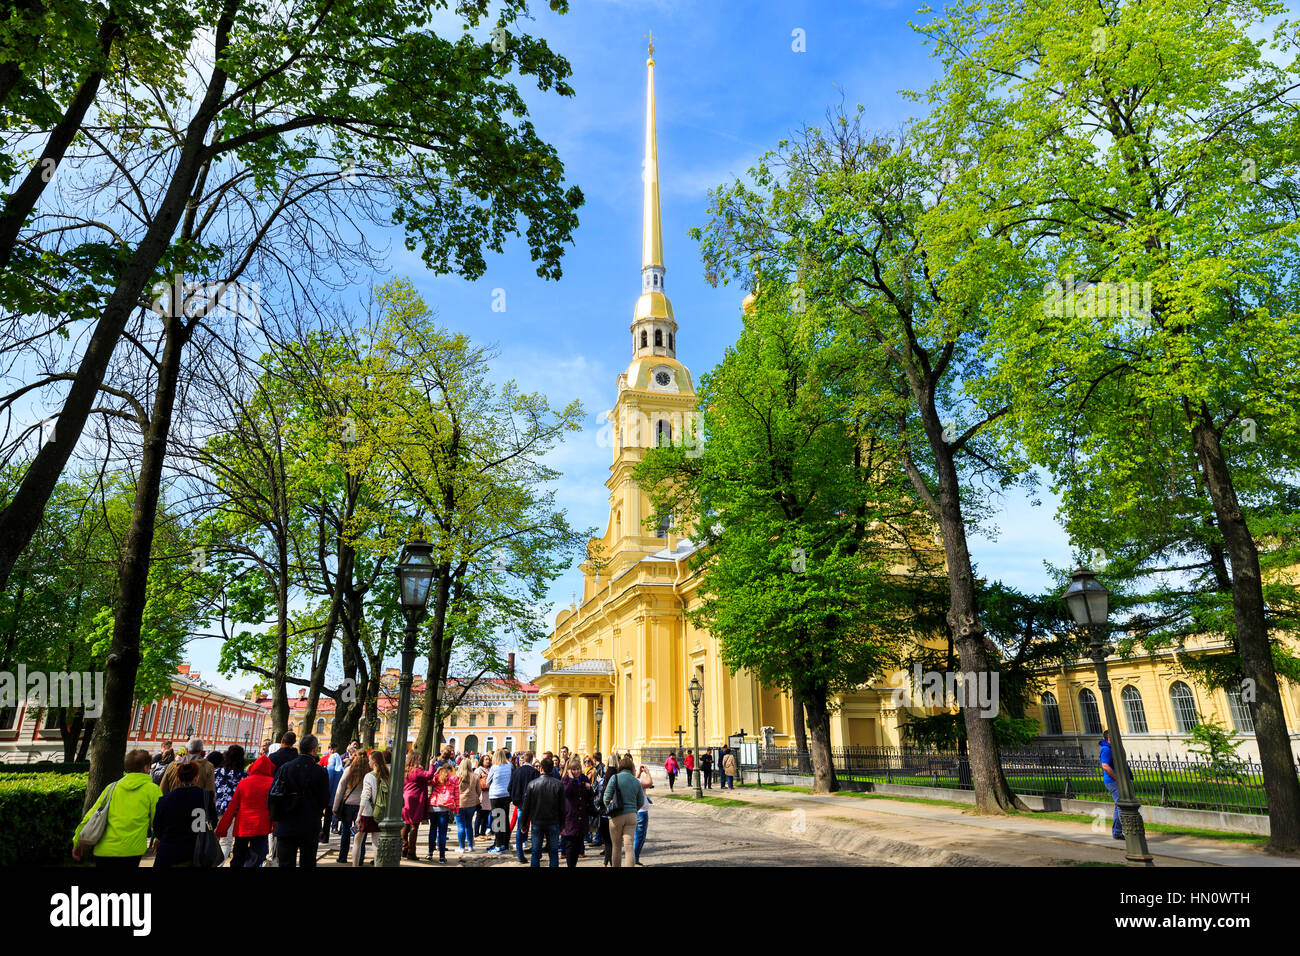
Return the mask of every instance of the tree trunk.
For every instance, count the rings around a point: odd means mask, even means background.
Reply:
[[[985,651],[985,630],[980,619],[962,509],[960,483],[951,448],[943,435],[944,427],[933,404],[932,395],[922,402],[922,417],[935,459],[938,481],[938,507],[948,572],[950,603],[948,622],[963,673],[977,675],[989,673],[989,664]],[[962,712],[967,734],[971,777],[978,812],[996,814],[1028,809],[1011,791],[1002,772],[991,716],[982,716],[979,702],[963,693]]]
[[[76,708],[74,715],[69,722],[68,716],[71,708],[64,708],[60,722],[61,740],[64,753],[63,761],[68,763],[73,762],[75,758],[77,747],[81,738],[84,725],[84,712],[82,708]]]
[[[272,737],[277,740],[289,729],[289,705],[287,697],[288,607],[288,569],[287,544],[282,543],[278,560],[277,577],[277,639],[276,656],[272,677]]]
[[[84,761],[88,759],[88,753],[96,721],[93,719],[87,721],[82,735],[76,758],[77,761]]]
[[[343,598],[344,586],[343,582],[351,577],[351,548],[342,543],[340,537],[338,565],[334,593],[332,597],[330,611],[323,630],[324,634],[319,646],[316,660],[312,669],[304,714],[304,720],[307,726],[314,724],[334,636],[338,626]],[[338,707],[336,702],[335,719],[338,715]]]
[[[141,657],[140,648],[142,624],[160,488],[183,353],[188,334],[177,316],[165,319],[165,344],[158,370],[158,383],[144,441],[131,521],[124,543],[119,575],[113,635],[105,667],[104,702],[91,744],[91,764],[85,805],[88,810],[105,786],[121,776],[134,701],[135,681]]]
[[[832,793],[839,789],[833,765],[831,748],[830,715],[825,689],[819,689],[808,692],[804,705],[807,709],[809,728],[811,732],[811,753],[813,776],[812,793]]]
[[[1215,430],[1201,417],[1193,426],[1193,443],[1204,474],[1231,567],[1235,632],[1244,677],[1253,683],[1255,699],[1252,709],[1270,820],[1269,852],[1292,854],[1300,852],[1300,790],[1271,652],[1257,546],[1241,511],[1229,469]]]
[[[10,501],[0,511],[0,592],[4,589],[18,556],[28,546],[43,518],[45,507],[79,439],[99,393],[110,359],[170,243],[186,208],[201,167],[205,141],[223,95],[227,77],[220,65],[214,66],[204,97],[189,127],[165,195],[142,240],[123,269],[92,334],[58,416],[53,438],[42,444]],[[106,669],[106,694],[110,694],[110,706],[97,722],[98,745],[92,742],[92,764],[98,753],[105,770],[91,775],[87,800],[93,800],[108,780],[120,775],[121,754],[113,756],[110,751],[129,718],[131,687],[123,690],[123,679],[133,683],[139,659],[138,652],[110,651],[112,659]],[[214,34],[218,65],[227,47],[237,0],[227,0]],[[112,688],[128,695],[126,717],[120,713],[120,704],[111,697]]]
[[[439,676],[444,671],[444,640],[446,615],[450,599],[452,577],[450,564],[445,563],[438,566],[438,581],[435,595],[426,680],[421,703],[421,715],[420,726],[414,746],[422,765],[427,765],[432,747],[435,743],[441,695]]]

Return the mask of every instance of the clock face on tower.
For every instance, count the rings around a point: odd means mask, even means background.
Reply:
[[[657,384],[662,387],[668,386],[672,378],[667,370],[659,370],[654,377]]]

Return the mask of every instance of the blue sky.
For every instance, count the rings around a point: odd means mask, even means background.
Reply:
[[[699,380],[740,332],[740,287],[709,287],[688,229],[705,223],[708,189],[742,175],[761,154],[802,126],[820,124],[830,106],[863,104],[869,127],[894,129],[913,112],[899,90],[925,88],[937,67],[908,21],[925,22],[911,3],[686,3],[622,0],[577,0],[571,13],[560,17],[539,6],[529,32],[542,36],[573,65],[573,99],[525,90],[538,132],[558,148],[569,181],[580,186],[587,200],[559,282],[537,279],[523,240],[515,241],[478,282],[432,275],[393,231],[389,274],[409,277],[446,326],[501,349],[494,376],[547,394],[555,407],[580,398],[587,413],[587,426],[550,459],[564,474],[558,497],[574,525],[604,531],[608,512],[605,486],[611,451],[598,442],[602,413],[613,404],[617,376],[630,360],[628,328],[640,284],[640,228],[647,30],[655,33],[658,136],[667,288],[679,325],[678,356]],[[997,516],[998,540],[975,539],[972,546],[982,573],[1031,590],[1047,585],[1043,559],[1064,565],[1070,558],[1068,543],[1053,518],[1054,502],[1032,509],[1023,495],[1015,495]],[[246,687],[248,680],[222,681],[215,675],[216,641],[196,643],[190,658],[214,682],[231,690]],[[552,586],[548,621],[581,585],[581,575],[574,568]],[[540,647],[520,655],[520,671],[532,676],[541,662]],[[505,291],[505,312],[492,310],[496,289]],[[803,31],[805,52],[795,52],[795,30]]]

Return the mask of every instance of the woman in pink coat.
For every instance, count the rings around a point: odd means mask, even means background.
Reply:
[[[432,770],[421,768],[417,765],[412,765],[406,772],[403,786],[402,827],[403,858],[417,860],[417,843],[419,826],[427,817],[429,801],[429,787],[435,776]]]

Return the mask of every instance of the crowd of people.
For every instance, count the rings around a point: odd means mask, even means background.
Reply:
[[[544,853],[550,866],[576,866],[579,859],[598,848],[605,866],[638,866],[647,837],[653,780],[650,770],[624,753],[576,755],[563,746],[558,754],[499,750],[491,754],[460,753],[448,745],[426,766],[410,763],[398,785],[391,780],[392,753],[364,747],[356,739],[341,753],[331,746],[322,755],[317,737],[286,732],[277,746],[267,739],[250,765],[243,746],[206,753],[202,739],[192,738],[179,756],[168,742],[157,756],[139,748],[126,753],[123,777],[106,787],[73,833],[73,857],[80,861],[89,854],[96,866],[137,866],[152,846],[154,867],[186,866],[281,867],[315,867],[320,845],[339,835],[338,863],[362,867],[388,813],[390,788],[400,785],[402,857],[418,861],[420,827],[428,825],[425,861],[445,863],[452,820],[456,828],[456,853],[514,854],[517,862],[539,867]],[[671,789],[683,769],[689,785],[698,771],[704,787],[712,788],[714,755],[686,751],[681,760],[672,752],[663,766]],[[725,747],[720,755],[721,787],[734,789],[736,759]]]

